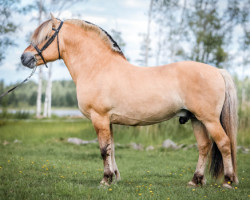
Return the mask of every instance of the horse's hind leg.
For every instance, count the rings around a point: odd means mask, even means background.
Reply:
[[[215,142],[222,156],[224,169],[224,181],[223,186],[229,188],[231,188],[231,184],[235,179],[235,177],[233,169],[231,153],[231,143],[229,138],[226,134],[219,120],[216,120],[214,121],[203,122],[205,126],[212,138]]]
[[[114,171],[116,178],[117,182],[118,181],[121,179],[120,175],[115,159],[115,147],[113,134],[112,125],[110,125],[111,127],[110,126],[111,130],[111,157]]]
[[[198,146],[199,152],[199,156],[198,161],[195,172],[193,178],[188,184],[189,185],[194,186],[198,186],[199,184],[204,185],[206,182],[205,176],[204,175],[205,169],[208,153],[211,147],[211,142],[208,136],[208,134],[205,127],[201,122],[196,119],[192,119],[192,123],[194,134],[196,138]]]

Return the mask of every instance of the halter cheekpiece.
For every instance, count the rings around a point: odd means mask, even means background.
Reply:
[[[47,64],[42,54],[43,51],[53,42],[57,35],[57,43],[58,51],[59,59],[61,59],[60,53],[59,42],[59,36],[58,34],[63,24],[63,21],[61,21],[59,27],[57,29],[53,28],[51,29],[55,31],[55,32],[44,45],[40,50],[37,46],[38,45],[35,45],[31,43],[31,44],[36,50],[38,54],[42,59],[46,67],[48,68]]]

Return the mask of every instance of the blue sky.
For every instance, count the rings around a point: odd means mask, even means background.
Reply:
[[[139,59],[140,47],[142,39],[139,35],[141,33],[146,33],[147,29],[147,14],[150,0],[107,0],[103,1],[99,0],[85,0],[69,8],[65,8],[59,17],[63,20],[65,19],[76,18],[86,20],[98,25],[108,32],[110,33],[111,29],[114,29],[122,32],[122,37],[126,44],[124,55],[127,56],[132,64],[138,65],[137,60]],[[0,68],[0,80],[4,80],[5,84],[16,83],[21,81],[31,73],[31,70],[24,67],[22,67],[17,70],[17,64],[20,64],[20,57],[24,49],[28,46],[28,42],[26,40],[27,34],[33,31],[38,25],[36,20],[31,20],[38,16],[38,11],[34,10],[26,15],[20,15],[16,14],[15,17],[21,25],[21,29],[13,36],[19,45],[16,47],[12,47],[8,49],[6,58]],[[62,61],[57,61],[53,63],[52,80],[66,79],[71,79],[70,75],[66,67]],[[232,55],[236,55],[233,62],[229,64],[232,66],[230,70],[231,73],[237,73],[240,77],[242,74],[240,64],[241,56],[237,54],[237,48],[233,48],[230,50]],[[151,35],[151,39],[154,39],[155,30],[155,25],[152,21]],[[155,55],[149,60],[149,65],[151,66],[155,65]],[[30,4],[31,0],[22,0],[22,5]],[[46,79],[48,70],[44,67],[43,73]],[[39,78],[37,72],[32,79],[35,81]],[[250,69],[246,70],[244,75],[250,76]],[[58,12],[51,10],[56,17],[58,17]],[[49,19],[44,17],[42,21]],[[51,0],[44,0],[48,2]],[[240,33],[238,32],[234,34]]]
[[[136,64],[140,49],[140,45],[142,38],[138,35],[141,33],[145,33],[147,29],[147,12],[149,4],[149,0],[131,0],[121,1],[107,0],[103,1],[99,0],[87,0],[89,1],[84,1],[64,10],[60,15],[60,19],[64,19],[77,18],[89,21],[98,25],[108,32],[112,29],[114,29],[122,32],[122,39],[126,42],[125,55],[130,58],[131,63]],[[0,68],[0,80],[4,80],[5,84],[15,83],[22,80],[28,76],[31,70],[23,67],[17,70],[17,64],[20,64],[20,57],[24,49],[28,46],[28,42],[26,40],[28,33],[34,30],[37,26],[37,21],[31,20],[38,15],[37,11],[33,11],[25,16],[16,14],[16,16],[22,28],[13,36],[19,45],[16,47],[12,47],[8,49],[6,58]],[[56,61],[53,65],[53,80],[64,79],[71,79],[71,78],[67,69],[62,63],[62,61]],[[46,78],[48,70],[44,67],[44,77]],[[32,79],[36,81],[38,78],[37,72]],[[31,2],[26,0],[21,3],[24,5]],[[52,10],[53,14],[57,17],[57,12]],[[42,20],[45,21],[46,17]]]

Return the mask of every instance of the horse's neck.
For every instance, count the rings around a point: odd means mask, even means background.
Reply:
[[[112,66],[117,65],[115,66],[123,67],[130,64],[120,55],[114,52],[105,45],[102,41],[96,40],[93,38],[89,38],[89,40],[78,38],[77,41],[74,41],[74,37],[79,37],[75,36],[71,37],[64,42],[64,50],[63,59],[69,71],[74,82],[76,83],[79,77],[87,76],[95,74],[96,75],[103,72],[103,70],[109,70]]]

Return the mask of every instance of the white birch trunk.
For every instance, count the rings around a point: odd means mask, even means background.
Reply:
[[[37,96],[36,112],[36,117],[39,118],[41,117],[41,113],[42,99],[42,67],[39,67],[38,83]],[[40,0],[39,3],[39,12],[38,25],[40,25],[42,16],[42,0]]]
[[[51,102],[52,92],[52,63],[51,63],[49,68],[48,77],[48,116],[50,119],[51,115],[51,104],[52,100]]]
[[[37,101],[36,108],[37,106],[36,113],[36,117],[39,118],[41,117],[41,113],[42,99],[42,69],[43,68],[39,67],[38,82],[37,97]]]
[[[148,66],[149,53],[150,47],[150,32],[151,20],[152,10],[153,4],[153,0],[150,0],[149,10],[148,15],[148,19],[147,30],[146,39],[145,43],[146,41],[145,48],[146,46],[145,53],[145,65]]]

